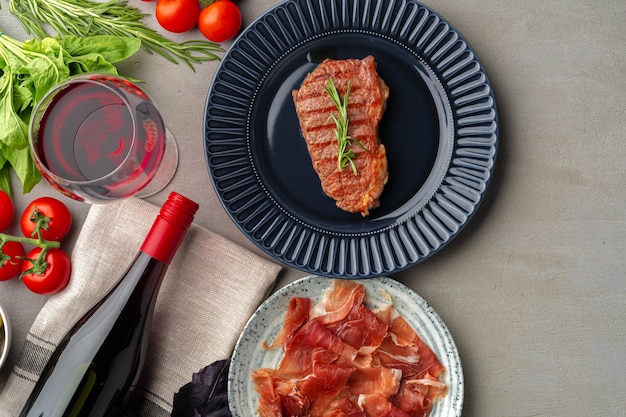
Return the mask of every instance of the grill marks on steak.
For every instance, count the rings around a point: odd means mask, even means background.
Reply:
[[[323,191],[336,201],[337,207],[349,212],[368,215],[370,210],[379,206],[379,198],[388,179],[386,151],[378,138],[378,125],[383,115],[389,92],[388,87],[376,72],[376,63],[372,55],[360,60],[356,59],[336,60],[327,59],[306,77],[300,88],[292,93],[301,128],[314,168],[320,179]],[[357,169],[356,176],[350,167],[338,171],[338,146],[335,134],[336,125],[330,114],[338,115],[337,108],[326,92],[324,87],[331,76],[343,101],[349,81],[352,82],[348,103],[348,135],[353,138],[351,148],[356,155],[353,160]],[[369,151],[364,150],[358,145],[357,140]]]

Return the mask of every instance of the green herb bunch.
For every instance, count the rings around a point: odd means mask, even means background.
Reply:
[[[150,53],[156,52],[173,63],[181,61],[188,65],[193,71],[193,65],[204,61],[220,59],[215,53],[224,51],[218,44],[203,40],[194,40],[183,42],[175,42],[168,39],[146,25],[142,20],[146,15],[136,8],[128,5],[127,0],[108,0],[101,2],[90,0],[10,0],[9,10],[20,22],[28,32],[39,39],[52,35],[45,30],[44,24],[50,25],[59,35],[72,35],[86,37],[97,35],[105,35],[135,37],[140,40],[144,49]]]
[[[349,165],[356,176],[357,170],[354,160],[357,154],[353,150],[351,146],[352,141],[358,144],[363,150],[368,151],[361,142],[348,135],[348,123],[349,123],[347,111],[348,103],[352,82],[351,79],[348,83],[346,92],[342,100],[334,83],[331,77],[329,78],[327,84],[323,87],[335,105],[338,111],[338,117],[332,113],[330,114],[336,125],[335,133],[338,145],[338,169],[340,172]]]
[[[29,125],[34,107],[53,86],[73,75],[89,72],[95,72],[119,75],[114,63],[121,61],[131,56],[140,49],[141,43],[137,38],[109,36],[104,35],[85,38],[74,36],[66,36],[62,38],[53,38],[47,37],[41,40],[17,41],[0,31],[0,188],[11,195],[10,169],[14,170],[23,185],[23,193],[28,193],[42,178],[32,158],[29,146]]]

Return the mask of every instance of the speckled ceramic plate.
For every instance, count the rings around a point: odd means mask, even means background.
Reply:
[[[231,362],[228,383],[229,403],[233,417],[255,417],[258,404],[258,396],[253,387],[251,376],[252,370],[262,367],[276,367],[282,356],[281,348],[270,351],[262,349],[263,341],[273,341],[282,326],[283,318],[290,299],[295,296],[312,298],[313,304],[320,301],[324,290],[330,287],[331,279],[317,276],[309,276],[287,285],[268,298],[257,310],[247,323],[235,347]],[[434,352],[447,371],[442,379],[449,388],[448,395],[436,403],[430,415],[434,417],[460,417],[464,398],[464,384],[462,368],[458,352],[452,337],[443,321],[430,305],[411,289],[390,278],[382,277],[359,281],[366,289],[366,305],[370,308],[377,308],[388,304],[380,294],[381,289],[391,296],[393,305]]]
[[[0,326],[0,369],[2,368],[6,360],[7,360],[11,344],[11,325],[6,311],[1,304],[0,307],[0,316],[2,323]]]
[[[223,57],[208,93],[205,112],[205,146],[207,167],[217,195],[231,218],[250,240],[276,259],[295,268],[317,275],[345,278],[360,278],[388,275],[416,264],[436,253],[453,239],[475,213],[492,176],[498,137],[498,122],[494,96],[486,74],[476,55],[464,38],[441,16],[415,0],[288,0],[270,10],[246,28]],[[391,90],[386,110],[379,127],[379,136],[387,151],[389,178],[380,199],[381,205],[367,217],[342,211],[324,194],[302,137],[291,94],[323,58],[362,58],[372,54],[378,63],[378,71]]]

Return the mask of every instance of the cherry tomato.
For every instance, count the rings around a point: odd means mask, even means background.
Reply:
[[[208,39],[214,42],[224,42],[236,36],[240,29],[242,24],[242,17],[239,7],[229,0],[218,0],[202,10],[198,19],[198,26],[203,35]]]
[[[168,31],[176,33],[181,33],[189,30],[196,26],[200,12],[200,5],[198,0],[158,0],[156,5],[155,12],[156,19],[162,27]]]
[[[25,253],[24,246],[18,242],[11,241],[4,243],[0,256],[0,281],[10,280],[20,274],[22,270],[23,260]]]
[[[1,190],[0,191],[0,232],[6,230],[10,225],[12,221],[14,214],[14,210],[15,210],[13,202],[7,193]]]
[[[40,255],[42,248],[36,247],[28,253],[22,267],[22,275],[21,279],[27,288],[36,293],[46,295],[57,293],[66,287],[70,279],[71,271],[71,262],[69,257],[62,249],[56,248],[49,249],[45,256],[46,268],[41,274],[30,270],[35,266],[34,262]]]
[[[41,230],[42,239],[55,241],[59,241],[66,236],[70,229],[72,224],[72,219],[71,214],[67,206],[61,201],[51,197],[41,197],[32,201],[23,212],[21,219],[21,228],[24,236],[35,238],[37,221],[40,221],[42,225]]]

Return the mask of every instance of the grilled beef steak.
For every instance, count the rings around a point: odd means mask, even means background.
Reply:
[[[302,132],[315,170],[320,178],[323,191],[336,201],[336,206],[348,212],[360,213],[364,216],[368,215],[370,210],[379,206],[379,199],[388,177],[386,151],[378,138],[378,124],[382,117],[389,92],[388,87],[376,72],[376,62],[371,55],[363,59],[325,60],[305,78],[299,90],[293,90],[293,97]],[[338,170],[338,145],[335,133],[336,125],[331,114],[339,118],[337,108],[324,88],[330,77],[332,79],[342,100],[350,81],[351,85],[348,103],[348,135],[352,138],[350,146],[355,155],[353,161],[356,166],[356,175],[350,167]],[[360,147],[357,141],[364,146],[367,151]]]

